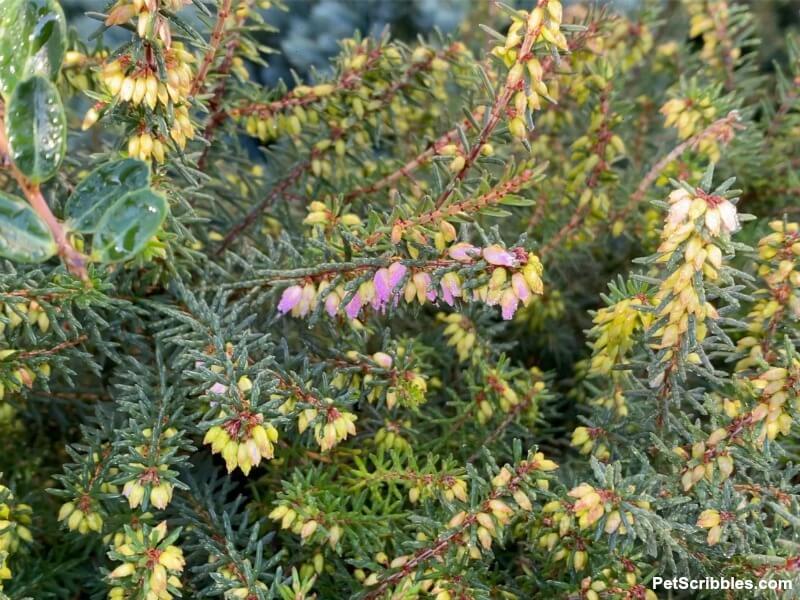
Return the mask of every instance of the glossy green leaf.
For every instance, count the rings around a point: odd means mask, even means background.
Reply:
[[[159,229],[167,214],[167,203],[163,196],[148,189],[141,189],[127,194],[111,205],[97,225],[93,243],[92,258],[100,262],[113,262],[125,260],[135,255]]]
[[[7,106],[6,125],[6,133],[9,142],[11,158],[19,170],[33,183],[39,183],[48,179],[56,173],[66,151],[66,121],[64,111],[58,91],[53,83],[40,76],[35,76],[17,85]]]
[[[54,239],[48,227],[25,201],[15,196],[0,192],[0,256],[19,262],[30,263],[36,263],[44,261],[53,256],[57,249]]]
[[[482,215],[500,218],[511,216],[513,213],[498,207],[488,206],[490,207],[485,207],[480,210]]]
[[[511,194],[504,196],[500,203],[500,204],[508,206],[528,207],[536,205],[536,200],[515,195]]]
[[[98,225],[112,205],[129,193],[149,187],[150,177],[150,169],[147,163],[137,159],[127,158],[105,164],[92,171],[77,187],[67,201],[65,208],[65,213],[70,229],[85,233],[95,233]]]
[[[66,50],[67,29],[63,11],[56,0],[0,0],[0,93],[5,99],[10,96],[18,83],[33,75],[40,75],[48,79],[54,79],[58,73]]]

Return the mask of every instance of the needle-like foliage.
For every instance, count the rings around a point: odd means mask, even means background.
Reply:
[[[97,7],[95,36],[78,37],[56,0],[0,0],[0,598],[232,599],[655,599],[665,578],[761,583],[763,597],[782,597],[775,587],[800,587],[800,501],[797,411],[800,406],[800,178],[800,46],[795,35],[768,40],[775,65],[763,60],[763,12],[724,0],[645,1],[633,12],[547,0],[475,3],[459,33],[398,42],[391,34],[343,39],[331,68],[265,87],[250,76],[270,69],[268,3],[245,0],[120,0]],[[714,588],[685,592],[693,597],[722,598]],[[752,589],[730,588],[725,597],[752,598]]]

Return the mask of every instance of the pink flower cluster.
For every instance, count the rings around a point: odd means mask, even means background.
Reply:
[[[538,257],[520,248],[505,249],[495,244],[482,249],[467,243],[456,243],[447,250],[447,256],[424,267],[409,267],[399,261],[378,269],[372,278],[363,282],[343,307],[343,301],[347,295],[342,284],[333,289],[327,279],[316,282],[309,280],[302,284],[296,284],[284,289],[277,308],[279,312],[301,318],[311,313],[320,301],[324,301],[324,309],[330,317],[336,316],[342,309],[350,320],[357,319],[364,308],[369,307],[383,313],[389,305],[397,305],[401,298],[408,304],[441,301],[453,307],[457,298],[469,301],[469,296],[463,288],[462,276],[457,272],[464,266],[485,260],[489,282],[472,290],[471,300],[483,302],[491,306],[500,305],[503,318],[507,320],[512,318],[520,303],[527,305],[535,294],[542,294],[542,267]],[[429,271],[449,267],[453,269],[446,272],[435,286]]]

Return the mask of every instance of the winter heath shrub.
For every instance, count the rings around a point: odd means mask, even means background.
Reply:
[[[800,590],[800,484],[797,416],[800,403],[800,48],[790,31],[771,65],[758,48],[767,26],[747,6],[721,0],[646,1],[633,12],[547,0],[469,3],[470,15],[453,36],[432,35],[409,45],[384,35],[343,39],[332,68],[265,88],[249,75],[270,70],[270,0],[118,0],[95,7],[96,34],[78,36],[56,0],[0,0],[0,598],[222,599],[521,599],[791,598]],[[679,577],[746,582],[778,589],[668,590],[660,582]]]

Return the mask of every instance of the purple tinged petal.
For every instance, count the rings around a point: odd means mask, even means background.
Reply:
[[[677,224],[683,222],[688,215],[692,202],[691,198],[687,197],[677,201],[670,207],[667,219],[670,224]]]
[[[390,265],[388,269],[389,279],[388,279],[390,290],[394,290],[398,285],[405,275],[407,271],[407,267],[399,262],[395,262]]]
[[[498,266],[515,266],[517,261],[515,255],[507,251],[500,246],[495,244],[484,248],[482,254],[484,259],[490,264]]]
[[[716,236],[720,234],[721,226],[721,218],[719,210],[715,207],[711,207],[706,210],[705,217],[705,224],[711,234]]]
[[[284,290],[277,308],[280,313],[284,314],[292,310],[297,305],[301,298],[303,289],[300,285],[294,285]]]
[[[345,312],[350,319],[356,319],[362,307],[362,301],[360,293],[356,293],[350,301],[345,308]]]
[[[219,382],[214,384],[209,388],[208,393],[213,394],[222,395],[227,392],[227,386]]]
[[[501,305],[502,318],[505,320],[510,320],[516,311],[519,303],[519,299],[512,289],[507,289],[503,295],[500,303]]]
[[[673,190],[668,197],[668,201],[673,204],[687,200],[688,199],[691,203],[691,197],[687,191],[682,188]]]
[[[391,356],[383,352],[377,352],[372,357],[375,362],[384,369],[388,369],[392,368],[393,360]]]
[[[451,272],[444,275],[441,280],[440,284],[442,291],[442,298],[448,305],[453,306],[455,298],[461,296],[461,291],[459,278],[455,273]]]
[[[468,262],[472,260],[472,258],[480,252],[478,248],[468,243],[461,242],[449,247],[448,254],[452,259],[463,262]]]
[[[387,302],[390,297],[392,289],[389,284],[389,271],[385,268],[380,268],[375,274],[373,281],[375,290],[375,294],[371,303],[374,309],[381,309]]]
[[[531,291],[522,273],[518,272],[512,275],[512,287],[518,298],[522,301],[524,305],[527,305],[531,297]]]
[[[340,299],[336,292],[332,292],[325,298],[325,309],[327,313],[330,317],[334,317],[337,313],[339,309]]]
[[[429,293],[430,282],[431,280],[430,275],[424,272],[418,272],[413,275],[412,279],[417,300],[420,304],[424,304],[425,299]]]
[[[442,298],[446,304],[450,306],[454,306],[454,297],[451,290],[447,284],[443,281],[441,282],[442,292]]]
[[[310,313],[315,305],[316,297],[316,288],[312,283],[308,283],[303,287],[300,301],[295,308],[293,312],[294,316],[304,317]]]

